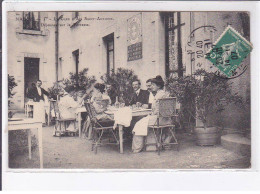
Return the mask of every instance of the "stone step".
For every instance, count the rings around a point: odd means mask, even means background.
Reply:
[[[245,137],[240,134],[229,134],[221,136],[221,145],[225,148],[234,152],[240,154],[244,156],[251,156],[251,140]]]

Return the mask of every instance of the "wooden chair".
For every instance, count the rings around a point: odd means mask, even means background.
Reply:
[[[156,143],[153,143],[149,144],[146,142],[145,141],[145,146],[150,145],[156,145],[157,150],[159,155],[162,148],[162,146],[166,146],[177,145],[177,149],[179,152],[179,144],[175,135],[175,126],[173,123],[177,116],[176,111],[176,105],[177,99],[173,97],[169,98],[159,99],[159,109],[157,117],[157,121],[154,125],[150,126],[148,126],[148,130],[153,130],[153,132]],[[162,140],[163,130],[166,130],[164,129],[168,129],[174,141],[175,142],[165,143]],[[166,125],[164,125],[160,124],[160,119],[162,119],[163,118],[167,118],[171,120],[171,123]]]
[[[76,118],[67,118],[65,119],[61,117],[59,106],[59,101],[57,101],[55,102],[57,103],[53,102],[53,107],[55,115],[55,119],[54,132],[54,136],[57,136],[58,133],[60,138],[63,135],[74,134],[72,135],[76,136],[77,132],[71,132],[66,130],[68,126],[72,121],[75,129],[77,127],[76,124]],[[65,127],[63,128],[62,129],[62,124]]]
[[[92,139],[92,127],[90,122],[88,122],[89,116],[87,111],[86,119],[84,123],[83,122],[82,130],[82,134],[84,134],[87,139],[90,140]],[[107,108],[107,107],[109,104],[109,99],[102,99],[104,100],[100,100],[99,102],[103,107]],[[88,102],[90,102],[90,100],[86,100],[88,101],[85,101],[85,103]]]
[[[97,147],[104,145],[117,145],[119,150],[119,140],[118,135],[115,130],[114,132],[113,126],[114,122],[110,120],[98,121],[96,117],[96,115],[97,115],[94,107],[91,103],[87,102],[86,101],[85,106],[87,111],[90,119],[92,130],[92,152],[94,149],[96,155],[97,153]],[[105,133],[109,133],[113,138],[115,142],[111,142],[109,137],[109,141],[107,142],[103,142],[104,138],[103,138]]]

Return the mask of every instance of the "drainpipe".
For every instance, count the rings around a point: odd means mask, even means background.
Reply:
[[[181,37],[182,37],[181,34],[181,13],[179,12],[177,12],[177,27],[178,25],[177,32],[177,37],[178,53],[178,77],[183,77],[183,68],[182,53],[182,47],[181,40],[182,42]]]
[[[56,83],[58,80],[58,68],[59,52],[59,21],[58,12],[55,12],[55,21],[56,21],[55,25],[56,23],[55,28],[55,58],[56,74]]]

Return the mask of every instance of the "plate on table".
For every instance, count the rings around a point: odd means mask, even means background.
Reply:
[[[152,111],[152,109],[147,109],[139,107],[141,108],[138,108],[136,107],[131,110],[134,112],[139,112],[148,111]]]
[[[134,111],[143,110],[143,108],[141,107],[132,107],[133,112]]]
[[[111,111],[115,111],[119,109],[114,106],[110,106],[106,108],[108,109],[106,110]]]

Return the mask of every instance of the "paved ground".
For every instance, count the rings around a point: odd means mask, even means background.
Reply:
[[[76,137],[64,137],[60,138],[52,136],[52,127],[45,127],[43,131],[43,146],[44,168],[75,169],[75,168],[84,169],[135,169],[215,169],[238,168],[246,168],[250,167],[250,160],[247,158],[223,148],[221,145],[216,146],[204,147],[196,146],[193,135],[186,133],[179,133],[178,137],[180,144],[180,151],[172,150],[163,151],[159,157],[156,152],[142,152],[137,154],[133,154],[130,152],[131,142],[124,144],[124,154],[120,154],[117,147],[113,146],[101,147],[96,155],[91,150],[91,142],[85,139]],[[39,163],[38,148],[33,150],[32,156],[32,160],[28,160],[28,153],[22,153],[16,156],[8,163],[11,168],[39,168]]]

